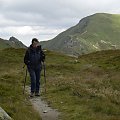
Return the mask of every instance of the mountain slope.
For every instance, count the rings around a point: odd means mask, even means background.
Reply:
[[[0,39],[0,49],[9,48],[11,47],[16,48],[26,48],[26,46],[20,41],[14,37],[10,37],[10,39],[9,40],[5,40],[1,38]]]
[[[93,53],[85,55],[80,56],[78,59],[76,58],[63,55],[58,54],[60,53],[51,52],[47,52],[46,55],[46,60],[47,82],[47,94],[45,95],[43,94],[47,99],[50,105],[55,107],[56,108],[61,111],[61,119],[64,120],[119,120],[120,118],[120,85],[119,73],[120,71],[120,50],[110,50],[108,51],[100,51]]]
[[[84,18],[80,20],[80,22],[76,25],[61,33],[53,39],[48,41],[41,42],[41,43],[45,49],[46,47],[47,49],[59,51],[67,54],[78,55],[84,54],[96,51],[108,49],[119,49],[120,47],[120,15],[112,14],[101,13],[97,13],[97,14],[92,15]]]

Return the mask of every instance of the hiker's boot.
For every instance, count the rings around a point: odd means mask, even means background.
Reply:
[[[40,96],[40,93],[37,92],[36,94],[35,92],[35,96]]]
[[[34,93],[32,92],[31,91],[30,97],[34,97]]]

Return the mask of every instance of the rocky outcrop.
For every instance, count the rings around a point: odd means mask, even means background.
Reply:
[[[0,120],[13,120],[4,110],[0,107]]]
[[[15,48],[26,48],[26,46],[20,41],[16,38],[12,36],[13,37],[10,37],[9,41],[11,46]]]

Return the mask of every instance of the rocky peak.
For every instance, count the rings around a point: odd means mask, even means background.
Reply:
[[[9,38],[9,41],[14,42],[20,42],[18,39],[12,36],[12,37]]]

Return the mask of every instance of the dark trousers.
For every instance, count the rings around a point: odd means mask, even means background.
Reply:
[[[41,68],[39,65],[37,68],[33,68],[29,66],[28,65],[28,70],[30,75],[31,83],[31,91],[32,93],[36,92],[34,93],[39,93],[40,85],[40,78]]]

